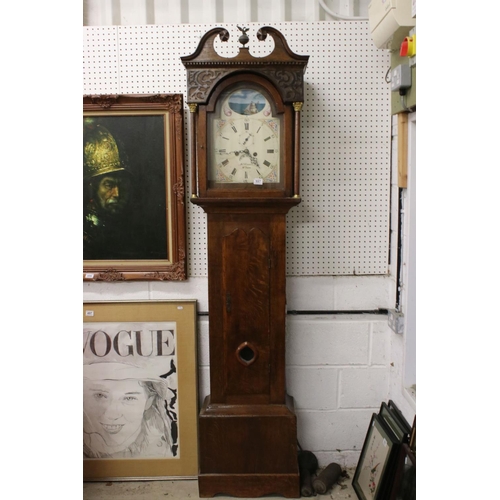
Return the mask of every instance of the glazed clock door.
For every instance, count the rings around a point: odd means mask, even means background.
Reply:
[[[281,118],[274,114],[270,103],[262,91],[246,87],[225,91],[219,98],[219,104],[209,123],[211,140],[209,142],[212,146],[210,153],[208,179],[214,182],[222,184],[251,184],[258,185],[279,183],[280,177],[280,152]]]
[[[223,80],[215,89],[206,105],[201,105],[197,122],[198,135],[206,137],[206,147],[199,142],[197,151],[200,197],[239,198],[277,198],[291,196],[292,190],[293,142],[289,139],[292,135],[293,112],[289,106],[285,106],[278,91],[269,81],[252,74],[239,74]]]

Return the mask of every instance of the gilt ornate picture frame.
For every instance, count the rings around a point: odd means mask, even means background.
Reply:
[[[164,280],[186,280],[186,227],[183,104],[183,97],[180,93],[154,95],[115,95],[83,96],[83,281]]]

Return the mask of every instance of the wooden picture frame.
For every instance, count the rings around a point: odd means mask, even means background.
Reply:
[[[397,438],[383,420],[380,415],[373,413],[363,446],[359,461],[356,468],[352,483],[353,488],[360,500],[386,500],[388,490],[391,485],[388,481],[394,465],[395,457],[399,448]]]
[[[400,448],[397,459],[397,463],[394,470],[394,479],[390,496],[390,500],[416,500],[416,457],[408,444],[404,443]]]
[[[83,422],[84,440],[83,481],[195,478],[198,472],[198,441],[197,422],[198,412],[196,334],[196,300],[172,301],[155,301],[83,302]]]
[[[410,435],[411,431],[411,427],[410,425],[399,408],[393,400],[389,400],[387,405],[390,411],[398,422],[400,426],[406,434]]]
[[[379,412],[379,414],[387,425],[388,425],[395,435],[400,443],[408,443],[410,438],[410,430],[401,419],[399,414],[395,412],[393,407],[390,407],[386,402],[382,402]]]
[[[416,414],[414,417],[412,426],[410,434],[409,444],[410,448],[414,455],[415,453],[416,455]]]
[[[184,154],[183,94],[161,94],[157,95],[104,95],[83,97],[83,281],[166,280],[186,280],[186,220]]]

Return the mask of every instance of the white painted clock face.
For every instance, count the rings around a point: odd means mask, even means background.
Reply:
[[[259,185],[266,183],[279,183],[280,169],[280,120],[272,116],[272,109],[267,99],[259,91],[244,88],[222,95],[222,104],[219,108],[211,123],[212,131],[211,138],[212,149],[210,157],[209,179],[218,183],[247,183]]]

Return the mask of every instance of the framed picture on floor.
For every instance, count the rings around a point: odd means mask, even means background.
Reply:
[[[414,455],[415,453],[416,455],[416,416],[415,414],[414,418],[410,434],[410,438],[409,443],[410,448]]]
[[[360,500],[386,500],[389,486],[387,478],[392,471],[396,454],[398,450],[398,439],[382,419],[380,415],[374,413],[372,416],[359,461],[357,465],[352,484],[357,495]]]
[[[398,422],[400,427],[403,429],[406,434],[410,435],[411,431],[411,427],[401,411],[398,407],[393,400],[389,400],[387,405],[390,411],[394,416],[394,417]]]
[[[118,95],[84,96],[83,101],[83,281],[162,280],[186,280],[186,225],[183,112],[183,98],[181,94],[161,94],[157,95]]]
[[[198,413],[196,343],[196,301],[152,301],[84,302],[83,308],[83,480],[114,480],[156,478],[195,477],[198,471],[197,450],[197,417]]]
[[[395,469],[393,485],[390,500],[416,500],[416,458],[408,443],[401,446],[398,456],[397,463]]]
[[[383,420],[390,428],[394,434],[397,438],[399,443],[409,442],[410,436],[410,429],[401,421],[399,417],[387,403],[382,402],[379,413]]]

